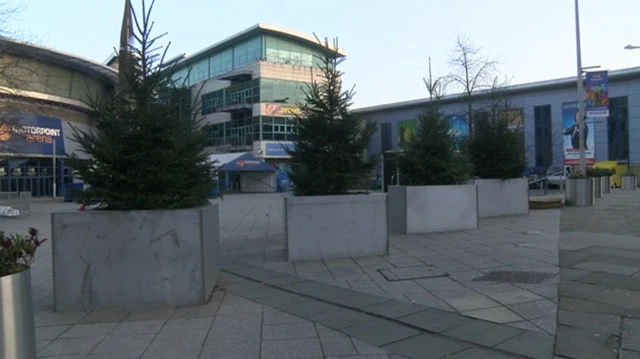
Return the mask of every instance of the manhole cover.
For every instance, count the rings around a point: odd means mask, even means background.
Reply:
[[[378,272],[382,274],[388,281],[401,281],[419,279],[438,277],[447,276],[448,274],[434,267],[428,266],[416,266],[412,267],[391,268],[387,269],[378,269]]]
[[[505,283],[539,284],[556,276],[556,273],[541,272],[513,271],[493,271],[481,277],[474,278],[473,281],[485,281]]]

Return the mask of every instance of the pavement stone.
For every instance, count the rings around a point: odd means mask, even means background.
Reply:
[[[374,346],[382,346],[420,334],[420,331],[389,321],[382,319],[373,319],[373,320],[347,327],[341,330],[346,334],[359,339]]]
[[[469,317],[480,319],[501,324],[515,322],[524,319],[510,310],[504,307],[496,307],[494,308],[483,309],[464,312],[463,314]]]
[[[621,347],[624,349],[629,350],[640,352],[640,320],[626,319],[623,320],[622,339],[622,343]]]
[[[553,355],[554,345],[554,336],[546,334],[533,332],[525,332],[504,342],[496,346],[496,348],[507,351],[511,353],[519,354],[528,357],[538,359],[548,359]]]
[[[460,342],[429,334],[424,334],[412,337],[383,347],[384,349],[415,359],[431,359],[440,358],[460,352],[471,347],[469,343]]]
[[[418,313],[398,318],[399,321],[430,332],[439,333],[472,322],[472,320],[464,316],[453,313],[449,313],[435,309],[427,309]]]
[[[500,343],[519,335],[523,333],[523,330],[487,322],[479,321],[473,321],[467,324],[462,325],[446,331],[443,334],[459,339],[487,347],[492,347]]]

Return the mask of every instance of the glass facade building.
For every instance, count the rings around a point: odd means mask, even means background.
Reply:
[[[296,139],[296,122],[294,114],[305,100],[305,90],[312,81],[314,70],[320,66],[324,48],[314,40],[287,33],[280,33],[276,30],[267,31],[258,26],[211,48],[183,60],[176,65],[173,79],[197,89],[200,84],[205,84],[199,93],[200,99],[201,115],[220,119],[209,125],[206,146],[211,147],[219,147],[233,151],[245,151],[253,149],[255,141],[291,141]],[[277,71],[262,70],[268,64],[277,65]],[[212,83],[217,86],[207,86]],[[215,90],[205,90],[211,87]]]

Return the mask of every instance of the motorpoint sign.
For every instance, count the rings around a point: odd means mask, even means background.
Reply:
[[[65,149],[62,123],[59,118],[55,118],[33,115],[18,115],[11,116],[0,122],[0,151],[7,152],[25,153],[47,155],[53,154],[53,146],[55,142],[56,152],[61,155],[65,153]]]

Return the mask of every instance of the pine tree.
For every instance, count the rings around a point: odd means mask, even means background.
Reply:
[[[305,104],[300,104],[301,114],[297,116],[297,138],[294,142],[294,148],[286,150],[291,157],[289,171],[289,176],[293,183],[295,194],[304,196],[348,194],[350,190],[362,189],[367,181],[372,175],[374,167],[373,161],[365,157],[367,146],[377,127],[374,123],[365,123],[363,119],[349,111],[354,93],[354,89],[342,91],[342,72],[337,68],[346,58],[339,55],[337,41],[333,41],[333,47],[326,38],[323,43],[326,55],[320,57],[322,80],[312,82],[305,91]]]
[[[522,176],[526,167],[526,161],[525,157],[524,146],[518,133],[511,129],[507,119],[497,115],[478,118],[475,122],[475,132],[468,140],[465,146],[465,150],[475,169],[475,175],[481,178],[490,179],[502,179],[517,178]]]
[[[83,200],[100,202],[110,210],[178,209],[207,204],[210,196],[215,170],[204,150],[205,137],[202,124],[197,116],[197,103],[191,103],[190,90],[172,80],[172,68],[162,65],[168,47],[161,53],[156,42],[164,35],[154,37],[150,34],[154,24],[150,19],[154,1],[147,10],[144,0],[142,6],[142,17],[140,21],[133,10],[135,43],[129,47],[129,56],[120,56],[120,80],[118,93],[112,98],[93,98],[89,102],[94,111],[94,131],[86,132],[74,127],[72,138],[79,146],[81,151],[91,156],[89,161],[83,161],[73,154],[69,158],[69,164],[89,188],[82,193]]]
[[[441,112],[435,100],[427,105],[418,115],[418,128],[408,139],[398,155],[397,161],[403,184],[410,185],[419,185],[423,186],[459,184],[469,179],[470,171],[470,165],[465,156],[456,152],[457,142],[456,136],[452,131],[451,123]]]

